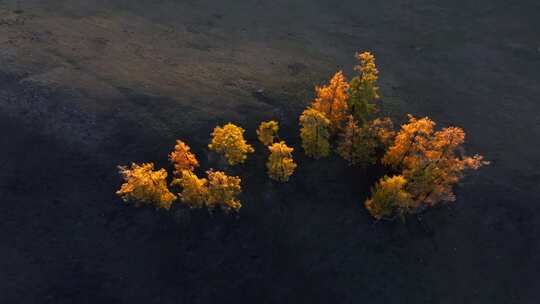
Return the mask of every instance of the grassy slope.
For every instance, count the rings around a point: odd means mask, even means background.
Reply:
[[[213,1],[120,1],[92,4],[80,1],[24,1],[21,13],[15,13],[15,0],[0,5],[0,139],[2,166],[0,174],[0,237],[4,242],[0,265],[0,302],[108,303],[113,301],[159,303],[233,302],[239,298],[272,302],[353,302],[532,303],[540,262],[538,258],[538,157],[538,84],[540,57],[536,43],[539,24],[534,15],[537,4],[508,4],[503,1],[458,2],[442,5],[427,1],[333,4],[329,1],[230,1],[217,4]],[[165,157],[177,137],[188,139],[206,166],[218,166],[203,150],[213,125],[231,120],[244,125],[253,141],[257,121],[274,116],[284,121],[283,137],[297,144],[296,116],[311,97],[312,88],[341,67],[350,75],[355,50],[374,50],[380,68],[385,110],[397,116],[406,112],[429,115],[443,126],[456,123],[468,132],[467,150],[484,153],[494,163],[459,186],[457,204],[428,213],[422,222],[373,224],[360,204],[374,176],[349,169],[335,159],[314,163],[297,153],[301,166],[290,184],[277,187],[265,179],[262,147],[244,168],[233,169],[245,179],[244,207],[239,220],[177,210],[168,214],[123,206],[112,194],[120,182],[115,172],[115,164],[154,160],[166,167]],[[263,87],[265,98],[252,94]]]

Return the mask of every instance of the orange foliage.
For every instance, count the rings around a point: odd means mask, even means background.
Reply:
[[[167,172],[163,169],[155,171],[153,163],[144,163],[140,165],[133,163],[130,168],[125,166],[119,166],[120,173],[126,181],[116,193],[118,195],[125,201],[134,201],[145,204],[154,204],[157,208],[169,209],[176,198],[176,196],[169,191],[166,180],[167,176]]]
[[[425,151],[432,135],[435,124],[433,121],[426,117],[417,120],[413,115],[409,115],[409,122],[402,125],[400,130],[395,138],[393,145],[387,151],[383,159],[383,163],[391,166],[395,168],[398,168],[403,165],[406,167],[412,167],[418,160],[418,156],[423,154]]]
[[[331,121],[332,127],[332,132],[334,133],[343,128],[348,115],[348,93],[347,93],[349,86],[342,72],[343,71],[338,71],[331,79],[328,85],[320,87],[316,87],[316,92],[317,96],[312,105],[312,108],[323,113]]]
[[[173,174],[180,176],[183,170],[193,171],[199,164],[194,154],[190,152],[190,147],[182,141],[178,140],[175,146],[175,150],[169,154],[169,159],[173,164],[175,169]]]
[[[461,128],[451,127],[434,132],[435,123],[427,118],[418,119],[409,115],[409,123],[403,125],[394,140],[383,159],[385,163],[403,171],[403,176],[408,180],[406,190],[410,193],[416,210],[445,201],[454,201],[455,197],[452,188],[463,176],[464,171],[468,169],[475,170],[489,163],[484,161],[482,156],[476,155],[472,157],[464,156],[458,153],[465,138],[465,133]]]
[[[464,176],[464,171],[468,169],[476,170],[482,166],[490,163],[483,160],[483,156],[477,155],[469,157],[457,153],[464,141],[465,137],[465,133],[461,128],[453,127],[449,127],[435,132],[423,154],[418,157],[412,164],[404,168],[404,174],[410,177],[410,185],[409,190],[415,199],[429,205],[434,205],[442,201],[455,201],[455,196],[452,190],[453,185],[457,184]]]

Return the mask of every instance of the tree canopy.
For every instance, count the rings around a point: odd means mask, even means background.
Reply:
[[[312,108],[324,114],[331,122],[331,132],[335,134],[343,128],[348,116],[348,93],[349,85],[342,71],[338,71],[331,79],[328,85],[320,87],[316,87],[316,97],[312,105]]]
[[[307,155],[314,158],[319,158],[328,156],[330,152],[330,145],[329,141],[330,133],[329,129],[330,127],[330,121],[323,113],[312,108],[305,109],[300,117],[300,134],[302,141],[302,147]]]
[[[248,153],[253,153],[254,151],[253,147],[246,142],[243,135],[246,130],[231,123],[228,123],[222,127],[217,127],[213,130],[211,143],[208,146],[210,149],[224,155],[230,165],[234,165],[245,162]]]
[[[166,180],[167,176],[166,169],[154,170],[154,163],[144,163],[140,165],[132,163],[131,167],[119,166],[119,171],[125,181],[116,193],[118,195],[125,201],[133,201],[145,204],[152,204],[159,208],[166,209],[170,209],[172,202],[176,200],[176,196],[169,191]]]
[[[190,152],[190,147],[181,140],[177,140],[174,151],[169,154],[169,159],[175,167],[174,174],[179,175],[185,170],[192,171],[200,165],[194,154]]]
[[[268,174],[272,179],[282,182],[287,182],[297,166],[292,157],[293,148],[287,146],[284,141],[282,141],[272,145],[268,147],[270,154],[267,164]]]

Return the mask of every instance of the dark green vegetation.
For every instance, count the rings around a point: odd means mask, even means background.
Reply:
[[[237,303],[241,302],[384,303],[535,303],[540,267],[539,143],[539,124],[540,68],[538,4],[534,1],[380,1],[341,1],[262,1],[114,1],[116,5],[85,1],[26,1],[3,1],[0,5],[0,215],[0,303]],[[361,204],[375,180],[345,166],[334,157],[316,163],[297,157],[301,165],[289,182],[277,188],[267,179],[263,158],[250,157],[245,166],[259,164],[258,170],[237,172],[245,182],[241,218],[171,210],[173,216],[146,208],[128,208],[113,195],[120,182],[115,165],[162,159],[157,167],[168,166],[166,156],[178,137],[190,143],[205,168],[216,163],[202,151],[214,126],[231,120],[253,131],[259,122],[273,116],[281,121],[280,132],[290,144],[298,146],[296,117],[312,98],[313,85],[323,83],[335,70],[353,66],[353,52],[367,48],[377,54],[384,111],[398,118],[408,112],[421,116],[429,114],[440,126],[457,125],[467,130],[467,151],[481,151],[493,164],[468,178],[456,190],[458,201],[449,208],[428,212],[421,221],[373,224]],[[245,134],[251,142],[257,141],[254,131]]]

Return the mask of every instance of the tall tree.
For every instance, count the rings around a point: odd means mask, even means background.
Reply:
[[[361,53],[357,53],[356,57],[361,63],[354,68],[360,74],[353,78],[350,83],[348,104],[351,112],[355,118],[362,123],[366,123],[369,119],[369,117],[377,111],[377,107],[373,102],[379,99],[377,82],[379,73],[375,63],[375,58],[370,52],[365,52]]]
[[[312,105],[312,108],[321,112],[331,121],[331,132],[334,134],[343,128],[348,116],[348,93],[349,85],[342,71],[338,71],[331,79],[328,85],[320,87],[316,87],[316,97]]]

